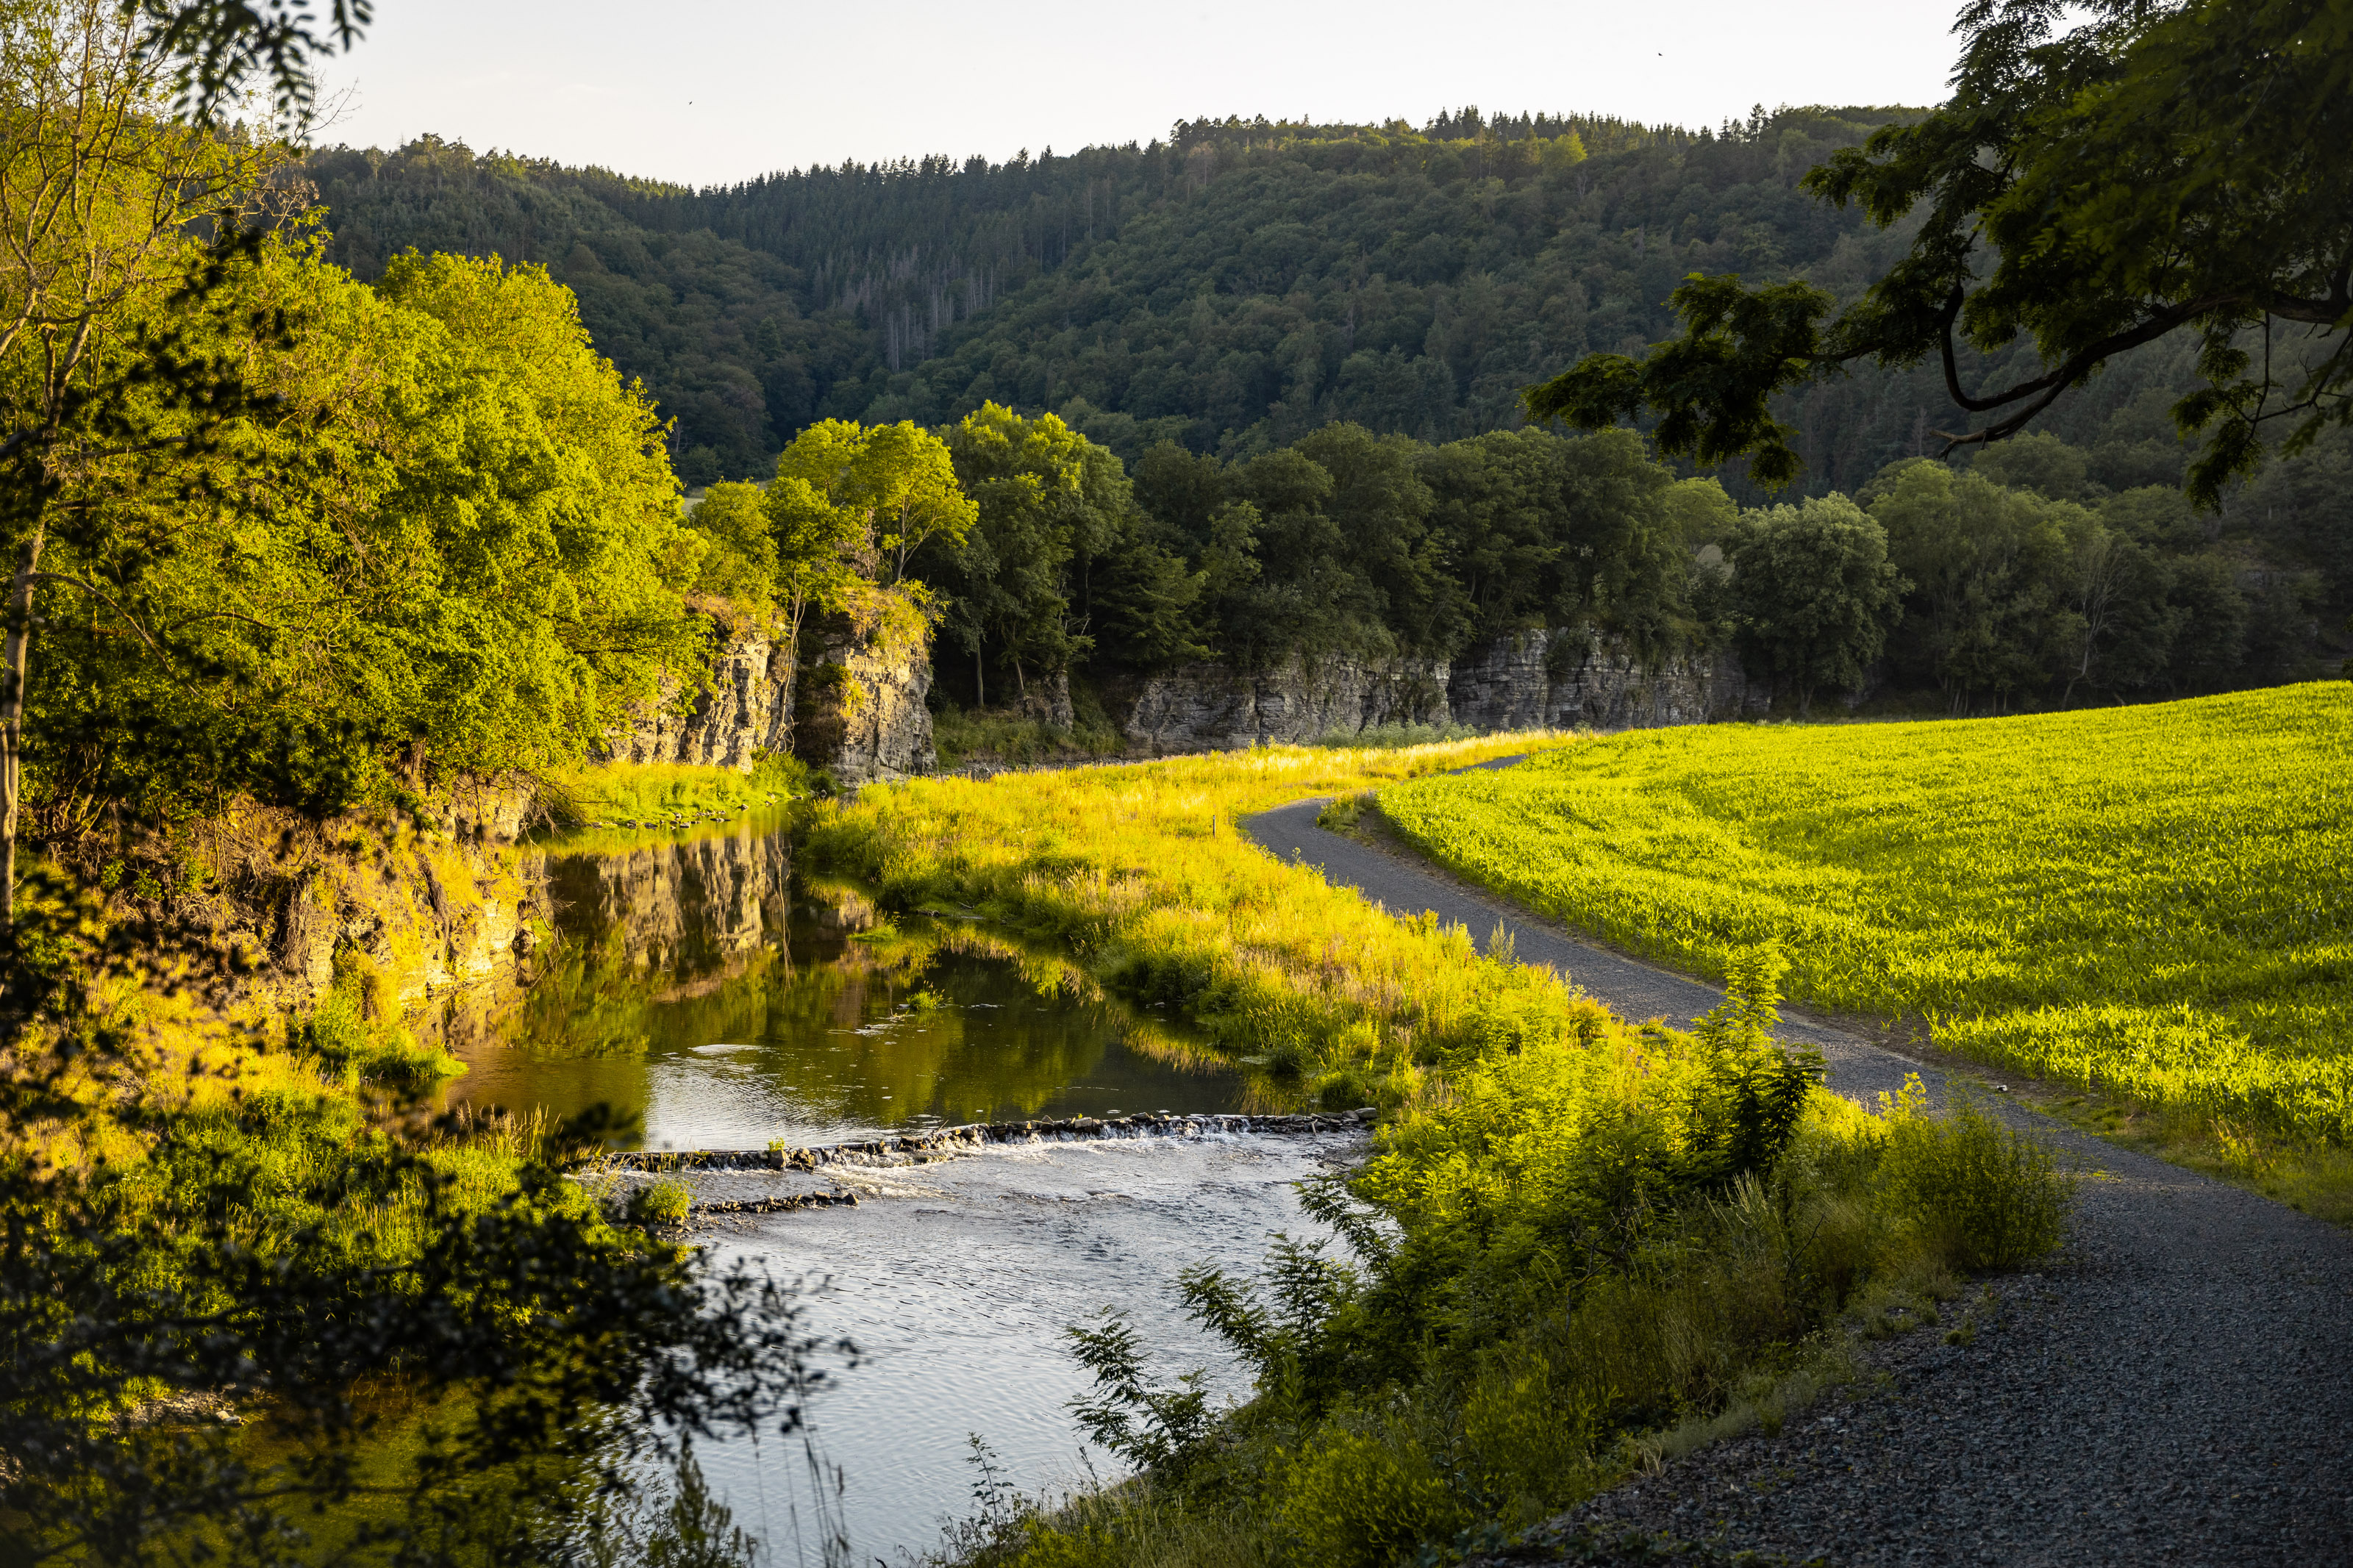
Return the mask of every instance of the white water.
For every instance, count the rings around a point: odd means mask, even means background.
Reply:
[[[1066,1351],[1062,1330],[1109,1305],[1125,1309],[1149,1342],[1166,1350],[1166,1373],[1209,1365],[1219,1397],[1247,1393],[1229,1354],[1184,1318],[1173,1288],[1180,1271],[1204,1262],[1253,1273],[1273,1233],[1322,1234],[1298,1213],[1293,1184],[1361,1147],[1357,1134],[1108,1140],[1000,1147],[923,1165],[883,1170],[827,1168],[865,1198],[858,1207],[755,1215],[712,1236],[717,1261],[765,1265],[779,1278],[830,1276],[831,1287],[811,1301],[812,1326],[857,1340],[863,1358],[815,1402],[814,1430],[824,1459],[841,1468],[843,1512],[856,1563],[892,1559],[937,1542],[944,1519],[970,1510],[969,1434],[979,1434],[1024,1492],[1059,1492],[1092,1468],[1106,1478],[1120,1468],[1109,1455],[1083,1450],[1064,1403],[1089,1384]],[[744,1526],[768,1542],[771,1563],[818,1561],[802,1448],[770,1437],[703,1451],[702,1468]],[[735,1177],[726,1194],[747,1196],[754,1188]]]

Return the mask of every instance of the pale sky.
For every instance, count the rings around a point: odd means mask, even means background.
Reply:
[[[1606,112],[1644,121],[1713,125],[1762,104],[1939,102],[1958,45],[1949,31],[1959,0],[1809,0],[1799,5],[1694,0],[1679,5],[1514,0],[1453,5],[1378,0],[1345,6],[1281,0],[1168,0],[1145,6],[1036,0],[1014,6],[909,0],[889,5],[762,5],[744,0],[378,0],[376,24],[353,54],[329,63],[325,85],[353,91],[322,142],[394,146],[427,131],[463,142],[691,184],[730,183],[777,169],[943,153],[957,158],[1165,138],[1172,121],[1232,113],[1353,121],[1428,118],[1471,102],[1490,112]]]

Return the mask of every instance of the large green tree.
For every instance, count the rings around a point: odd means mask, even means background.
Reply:
[[[1934,355],[1968,426],[1945,437],[1947,451],[2010,437],[2120,356],[2179,331],[2197,339],[2199,385],[2173,405],[2180,430],[2210,433],[2187,484],[2200,501],[2215,504],[2225,481],[2255,467],[2274,425],[2292,452],[2353,414],[2353,11],[2331,0],[2100,0],[2085,14],[2052,0],[1973,0],[1959,17],[1964,47],[1949,100],[1918,123],[1889,125],[1813,169],[1803,184],[1820,199],[1860,206],[1880,226],[1919,223],[1907,251],[1844,310],[1825,289],[1799,279],[1750,288],[1736,275],[1689,276],[1672,295],[1685,331],[1641,357],[1596,353],[1526,395],[1530,414],[1596,427],[1648,411],[1662,449],[1712,464],[1746,455],[1752,477],[1771,486],[1789,483],[1802,465],[1775,397],[1864,362],[1906,367]],[[2009,384],[1968,384],[1962,349],[1991,353],[2024,338],[2041,363]]]
[[[1886,532],[1850,500],[1835,495],[1746,513],[1734,528],[1725,552],[1732,570],[1732,598],[1742,643],[1749,655],[1797,694],[1800,716],[1810,715],[1812,696],[1823,685],[1859,691],[1902,613],[1903,578],[1888,559]]]
[[[987,660],[1012,670],[1018,693],[1026,699],[1030,673],[1059,679],[1095,646],[1090,628],[1092,567],[1112,552],[1129,525],[1130,487],[1117,457],[1082,437],[1051,413],[1029,419],[991,402],[961,421],[947,437],[956,475],[978,512],[971,533],[936,552],[933,577],[949,596],[946,627],[975,660],[976,700],[985,698]]]

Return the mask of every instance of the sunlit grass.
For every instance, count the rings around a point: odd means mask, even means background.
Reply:
[[[1791,958],[1790,992],[1836,1010],[1925,1019],[1937,1043],[2009,1069],[2146,1104],[2197,1124],[2221,1122],[2335,1146],[2353,1136],[2353,686],[2331,682],[2158,705],[1987,721],[1821,727],[1723,726],[1620,734],[1508,771],[1394,784],[1380,792],[1382,812],[1404,837],[1445,864],[1540,910],[1643,953],[1710,975],[1746,945],[1774,939]]]
[[[1476,957],[1468,932],[1396,921],[1314,872],[1270,858],[1235,829],[1235,819],[1304,796],[1357,791],[1388,781],[1568,743],[1568,736],[1535,733],[1398,749],[1281,748],[977,781],[936,778],[868,788],[855,803],[820,805],[804,839],[809,863],[857,877],[894,910],[953,904],[1068,945],[1097,977],[1135,1001],[1166,1004],[1190,1016],[1214,1044],[1299,1079],[1329,1107],[1413,1095],[1419,1064],[1478,1047],[1499,1016],[1545,1016],[1552,1031],[1570,1029],[1578,1004],[1543,974]]]
[[[569,826],[670,826],[673,820],[713,813],[728,815],[765,809],[809,792],[808,770],[789,757],[776,756],[764,759],[747,772],[727,767],[681,763],[578,763],[547,770],[539,774],[540,796],[559,825]]]

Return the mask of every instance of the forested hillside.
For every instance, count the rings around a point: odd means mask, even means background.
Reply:
[[[677,418],[690,479],[752,475],[813,417],[950,421],[988,401],[1060,411],[1132,460],[1158,437],[1226,456],[1267,448],[1337,418],[1435,441],[1514,425],[1519,389],[1589,349],[1643,344],[1668,331],[1664,296],[1692,268],[1770,275],[1798,270],[1858,285],[1883,247],[1855,216],[1826,210],[1794,188],[1806,168],[1903,110],[1787,110],[1696,133],[1601,119],[1444,115],[1423,128],[1195,121],[1165,142],[990,163],[946,160],[799,171],[700,192],[469,150],[427,138],[392,153],[334,149],[309,159],[333,236],[329,255],[367,279],[406,246],[543,261],[577,291],[595,338]],[[1824,482],[1854,482],[1917,445],[1926,407],[1875,399],[1864,434],[1823,444]]]
[[[1147,146],[1087,148],[1079,154],[810,169],[703,192],[421,140],[392,153],[336,148],[308,158],[332,234],[328,255],[368,279],[407,247],[543,261],[575,291],[594,342],[675,421],[670,451],[685,481],[765,477],[795,433],[821,417],[948,424],[992,400],[1029,414],[1051,409],[1133,467],[1162,439],[1229,461],[1264,454],[1337,420],[1435,444],[1517,426],[1519,391],[1591,350],[1630,350],[1670,334],[1665,296],[1687,271],[1807,277],[1851,298],[1899,250],[1899,240],[1796,189],[1809,166],[1907,110],[1788,109],[1697,132],[1602,119],[1444,115],[1420,128],[1196,121]],[[2353,528],[2345,521],[2353,447],[2339,433],[2306,456],[2271,466],[2197,528],[2200,545],[2226,549],[2258,594],[2308,580],[2307,608],[2332,631],[2353,608]],[[2189,374],[2189,345],[2164,342],[2128,355],[2042,421],[2073,448],[2046,493],[2082,501],[2179,480],[2186,458],[2166,410]],[[1804,494],[1861,490],[1886,463],[1936,449],[1936,430],[1959,427],[1932,366],[1814,387],[1787,414],[1803,433]],[[1764,500],[1735,470],[1721,477],[1736,500]]]

